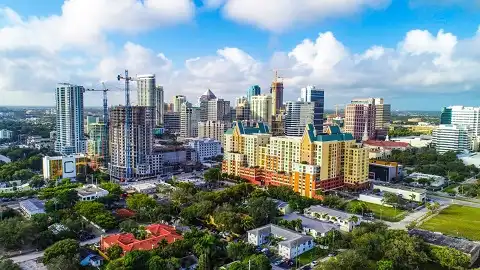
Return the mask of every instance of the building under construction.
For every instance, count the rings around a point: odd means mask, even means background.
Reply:
[[[130,131],[128,142],[126,134],[126,113],[127,111],[125,106],[117,106],[110,109],[110,125],[109,134],[110,144],[109,149],[111,158],[109,165],[109,170],[112,178],[122,181],[133,179],[137,179],[152,175],[149,159],[152,153],[153,137],[152,131],[155,125],[155,116],[153,107],[141,106],[132,106],[130,111],[131,115]],[[127,177],[127,166],[126,143],[130,144],[130,157],[131,175]]]

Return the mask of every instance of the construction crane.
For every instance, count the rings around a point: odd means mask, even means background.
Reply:
[[[104,131],[102,143],[102,152],[104,156],[103,159],[104,157],[103,163],[105,167],[107,167],[109,158],[108,148],[109,142],[108,144],[109,128],[108,107],[108,101],[107,92],[110,90],[104,85],[106,84],[102,82],[103,88],[102,90],[98,89],[83,89],[86,91],[102,91],[103,93],[103,115]]]
[[[346,104],[335,104],[335,113],[336,117],[339,117],[338,111],[338,107],[340,106],[344,106]]]
[[[125,164],[126,168],[125,181],[127,182],[131,179],[132,175],[131,152],[131,140],[132,138],[131,133],[130,126],[132,122],[132,113],[130,101],[130,93],[129,82],[135,80],[128,75],[128,70],[125,70],[124,76],[120,75],[116,76],[118,81],[123,80],[125,81],[125,109],[126,113],[125,118]]]

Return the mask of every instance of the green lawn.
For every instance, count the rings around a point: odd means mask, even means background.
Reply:
[[[365,202],[365,203],[370,210],[374,213],[375,218],[380,219],[387,221],[393,222],[397,222],[403,219],[405,216],[407,212],[405,210],[397,209],[396,210],[392,207],[388,207],[371,203]]]
[[[480,208],[476,208],[459,205],[452,205],[442,211],[436,216],[423,223],[420,228],[423,229],[435,232],[441,232],[448,235],[464,237],[471,240],[480,241]]]
[[[299,266],[302,266],[310,263],[315,260],[319,261],[317,260],[327,255],[329,251],[325,250],[324,250],[319,247],[317,247],[313,248],[313,249],[302,254],[298,257],[297,258],[299,261]]]

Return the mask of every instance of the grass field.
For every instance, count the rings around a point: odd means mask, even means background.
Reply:
[[[323,257],[327,255],[328,253],[329,252],[318,247],[313,248],[313,249],[302,254],[298,257],[300,267],[301,266],[311,263],[312,261],[317,260],[318,262],[318,259]]]
[[[421,225],[419,228],[435,232],[441,232],[447,235],[464,237],[471,240],[480,241],[480,208],[476,208],[459,205],[452,205],[442,211],[436,216],[430,219]]]
[[[393,222],[397,222],[403,219],[405,216],[407,212],[405,210],[397,209],[396,210],[392,207],[388,207],[371,203],[365,202],[365,203],[368,207],[374,214],[375,218],[380,219],[387,221]]]

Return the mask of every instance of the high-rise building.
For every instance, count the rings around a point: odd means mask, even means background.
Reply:
[[[285,135],[290,136],[302,136],[304,132],[306,124],[313,124],[315,119],[315,102],[309,102],[298,101],[294,102],[286,102],[285,129]],[[319,126],[319,130],[323,130],[323,126]]]
[[[173,100],[173,112],[179,112],[181,111],[181,107],[183,103],[187,102],[186,97],[182,95],[176,95]]]
[[[180,115],[180,136],[185,138],[188,137],[198,137],[198,124],[201,120],[201,113],[202,111],[200,107],[193,107],[191,103],[187,102],[182,104]]]
[[[102,121],[100,117],[91,116],[87,116],[86,118],[85,133],[87,134],[91,133],[90,132],[89,128],[91,124],[99,123],[103,122]]]
[[[391,121],[391,105],[389,104],[385,104],[383,98],[375,98],[374,100],[376,113],[375,124],[375,135],[377,140],[385,140],[387,135],[388,135],[389,126]]]
[[[283,105],[283,95],[284,87],[283,82],[279,81],[278,82],[276,77],[275,81],[273,81],[271,86],[270,91],[272,98],[272,114],[274,115],[278,114]]]
[[[145,75],[137,75],[137,82],[138,106],[149,106],[153,108],[155,115],[155,125],[159,126],[163,124],[164,105],[164,101],[163,86],[156,86],[156,80],[154,74],[149,74]]]
[[[174,112],[174,104],[172,103],[164,103],[164,109],[165,113],[168,112]]]
[[[92,159],[101,158],[105,158],[105,152],[109,150],[104,148],[103,142],[108,139],[105,130],[105,123],[95,122],[87,125],[88,126],[87,155]]]
[[[217,98],[213,92],[209,89],[203,94],[203,95],[199,97],[198,103],[201,110],[201,115],[200,117],[201,121],[231,121],[231,116],[230,101],[226,101],[222,99]]]
[[[375,138],[375,127],[376,109],[373,98],[366,99],[354,99],[351,103],[346,106],[345,112],[344,129],[346,133],[351,133],[356,140],[366,140]]]
[[[320,131],[323,130],[324,106],[324,89],[318,89],[314,86],[311,85],[301,89],[301,95],[300,100],[304,102],[314,102],[313,116],[313,120],[312,124],[314,125],[315,129]]]
[[[225,131],[229,128],[231,127],[231,122],[223,121],[206,121],[202,122],[198,122],[198,137],[201,138],[212,138],[217,140],[223,143],[224,135]]]
[[[247,91],[247,99],[250,104],[251,102],[251,97],[256,96],[261,94],[261,90],[260,86],[256,85],[249,87],[249,89]]]
[[[246,127],[240,122],[235,122],[232,129],[227,130],[225,134],[224,159],[221,172],[235,175],[247,180],[254,184],[271,185],[277,186],[282,185],[289,186],[295,191],[306,197],[316,197],[322,191],[341,187],[345,185],[354,188],[364,188],[368,183],[368,149],[359,146],[351,134],[341,133],[339,127],[333,126],[328,128],[327,133],[317,134],[312,124],[307,125],[302,137],[278,136],[272,136],[267,128],[262,122],[256,127]]]
[[[236,105],[238,106],[235,109],[235,120],[240,121],[246,120],[250,120],[250,109],[251,111],[250,103],[246,102],[244,102]]]
[[[251,112],[250,115],[250,119],[256,121],[268,123],[270,126],[272,119],[272,96],[268,95],[258,95],[252,97],[252,101],[250,105]]]
[[[179,133],[180,131],[180,113],[178,112],[166,112],[164,116],[164,127],[168,132],[172,134]]]
[[[77,153],[86,153],[86,142],[84,138],[84,100],[83,95],[84,91],[84,87],[65,83],[61,83],[57,85],[55,94],[56,102],[56,132],[55,151],[64,155],[69,155]]]
[[[441,115],[440,124],[449,125],[459,125],[470,126],[472,130],[472,135],[479,137],[480,135],[480,107],[451,106],[449,107],[443,107]]]
[[[155,118],[156,124],[156,126],[162,126],[164,123],[165,108],[164,105],[164,91],[163,86],[156,86],[155,91],[155,99],[154,104],[156,104],[155,110],[156,109],[155,113],[156,119]]]
[[[237,106],[246,102],[249,103],[250,101],[246,98],[248,97],[242,96],[241,97],[237,97],[236,100],[236,104],[235,102],[236,106]]]
[[[152,106],[131,106],[130,138],[126,138],[125,130],[126,114],[126,108],[123,106],[118,106],[110,109],[110,116],[109,120],[110,126],[109,130],[110,154],[110,161],[109,168],[110,174],[114,179],[123,180],[127,178],[127,165],[125,149],[126,143],[130,144],[131,154],[129,163],[132,169],[132,173],[131,177],[136,179],[151,175],[149,159],[152,152],[153,138],[153,131],[155,119],[155,114]]]
[[[433,131],[433,139],[432,143],[437,151],[437,152],[442,153],[449,151],[459,152],[463,152],[476,151],[478,145],[475,141],[474,131],[472,127],[464,125],[441,124],[438,128]]]
[[[286,116],[283,114],[279,114],[272,116],[271,131],[272,136],[285,136],[286,134],[285,127],[286,129]]]

